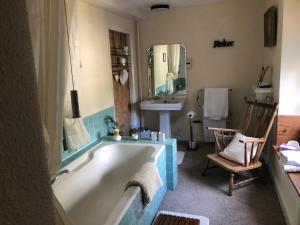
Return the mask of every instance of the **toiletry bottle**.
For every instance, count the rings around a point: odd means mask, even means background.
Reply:
[[[157,132],[151,132],[151,140],[153,141],[157,141]]]
[[[165,141],[165,133],[161,132],[159,132],[159,141]]]

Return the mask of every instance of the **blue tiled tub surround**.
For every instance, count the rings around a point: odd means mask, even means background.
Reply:
[[[137,193],[131,204],[127,210],[121,221],[118,225],[150,225],[154,219],[163,198],[167,190],[167,184],[166,161],[166,148],[160,155],[156,163],[156,165],[159,170],[160,175],[163,181],[163,185],[156,193],[154,198],[148,207],[144,207],[142,199],[142,195],[140,189]]]
[[[88,144],[82,146],[79,150],[75,151],[70,151],[63,149],[62,150],[62,166],[64,166],[90,149],[101,142],[102,137],[107,135],[107,128],[104,120],[105,116],[110,116],[115,119],[115,111],[114,107],[110,107],[108,108],[100,111],[91,115],[87,116],[83,118],[83,122],[85,126],[91,137],[91,139]]]
[[[115,111],[114,107],[111,107],[104,110],[98,112],[92,115],[88,116],[83,119],[84,120],[84,124],[87,130],[91,136],[91,140],[89,144],[93,143],[93,142],[97,141],[102,137],[107,135],[107,128],[104,119],[106,116],[110,116],[113,118],[115,118]]]
[[[177,143],[176,139],[171,139],[170,141],[169,139],[166,145],[166,164],[167,182],[167,186],[169,190],[175,190],[176,187],[178,182],[178,174],[177,155]]]

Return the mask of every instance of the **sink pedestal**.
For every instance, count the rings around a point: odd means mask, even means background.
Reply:
[[[160,111],[159,114],[160,119],[159,117],[160,132],[166,133],[165,134],[166,138],[171,138],[171,128],[170,115],[170,111]]]
[[[170,115],[172,111],[177,111],[182,110],[183,106],[183,100],[179,99],[159,99],[157,100],[146,100],[140,103],[140,106],[141,110],[147,110],[159,112],[159,116],[160,118],[159,122],[160,128],[160,132],[161,132],[165,133],[165,137],[167,138],[171,138],[171,124]]]

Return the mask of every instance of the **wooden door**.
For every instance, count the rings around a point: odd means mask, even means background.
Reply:
[[[131,112],[130,89],[129,80],[131,77],[131,65],[130,52],[123,49],[129,46],[129,36],[126,34],[110,30],[109,32],[110,40],[111,57],[112,69],[113,89],[114,95],[114,101],[116,116],[116,120],[118,123],[121,131],[121,135],[129,135],[130,130],[131,126]],[[128,71],[128,79],[125,85],[122,85],[120,81],[115,79],[118,76],[120,76],[122,69]],[[122,66],[120,62],[120,58],[125,58],[126,62],[125,66]]]

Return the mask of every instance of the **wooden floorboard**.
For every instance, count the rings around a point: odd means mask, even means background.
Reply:
[[[160,214],[156,219],[154,223],[152,224],[157,225],[200,225],[200,220],[198,219],[194,219],[183,217],[176,216],[172,215]]]

